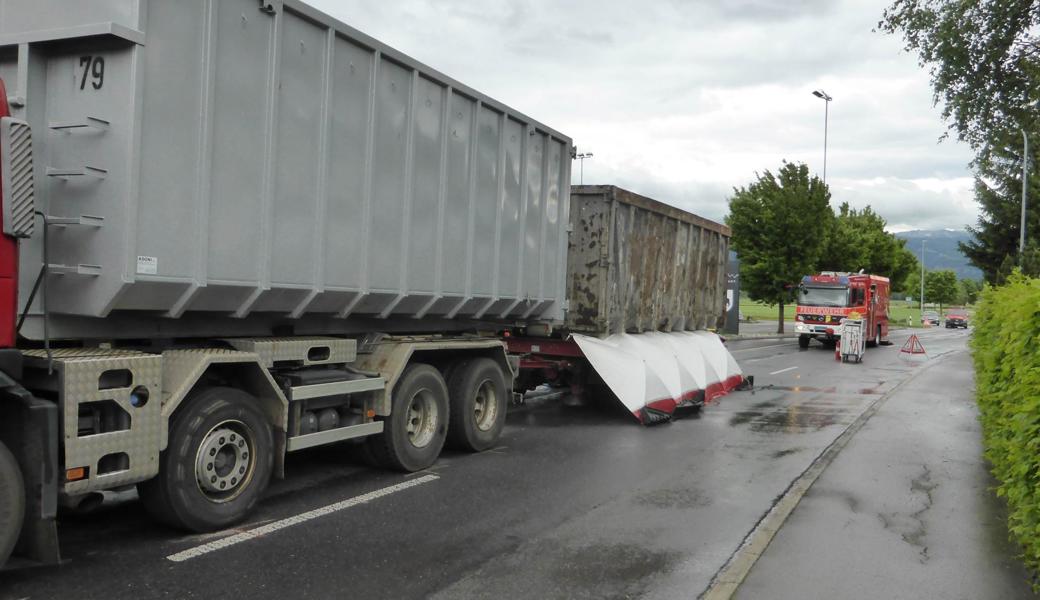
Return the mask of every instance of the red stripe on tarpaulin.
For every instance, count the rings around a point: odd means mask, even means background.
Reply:
[[[733,375],[727,379],[722,383],[723,387],[727,393],[735,389],[740,386],[743,382],[743,375]]]
[[[709,384],[705,392],[705,403],[710,403],[725,395],[727,392],[722,382]]]
[[[684,402],[689,401],[695,399],[702,390],[691,390],[691,391],[683,393],[680,399],[680,404]]]
[[[674,398],[665,398],[649,402],[646,405],[647,408],[668,414],[674,414],[675,409],[678,404]]]

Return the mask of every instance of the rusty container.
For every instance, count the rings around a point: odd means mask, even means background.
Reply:
[[[615,186],[573,186],[570,197],[570,238],[567,261],[567,297],[569,301],[566,323],[569,331],[602,336],[619,333],[636,333],[650,331],[679,331],[716,328],[720,326],[726,309],[725,281],[730,229],[724,225]]]

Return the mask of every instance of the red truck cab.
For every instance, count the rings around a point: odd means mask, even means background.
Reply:
[[[841,322],[855,312],[866,320],[867,344],[873,347],[888,340],[890,283],[888,278],[875,275],[824,272],[804,277],[797,290],[796,331],[799,335],[799,345],[805,349],[813,338],[831,346],[840,338]]]

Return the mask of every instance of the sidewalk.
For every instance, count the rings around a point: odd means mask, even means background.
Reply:
[[[1009,599],[1033,598],[1025,570],[1016,558],[1018,550],[1008,540],[1003,506],[991,489],[995,484],[983,460],[971,361],[968,352],[960,352],[932,366],[889,398],[822,473],[758,560],[735,596],[742,599],[877,598]]]
[[[728,339],[778,338],[796,337],[795,330],[795,323],[792,321],[785,321],[784,329],[786,333],[782,334],[776,334],[777,325],[777,321],[775,320],[757,320],[753,322],[740,322],[739,327],[739,334],[734,335],[722,333],[722,335]]]

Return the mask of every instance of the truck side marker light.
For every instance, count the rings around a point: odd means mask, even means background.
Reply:
[[[77,467],[73,468],[67,469],[66,474],[66,482],[72,482],[82,480],[87,478],[87,467]]]
[[[149,399],[149,389],[145,386],[137,386],[132,391],[130,395],[130,404],[136,408],[140,408],[146,405]]]

